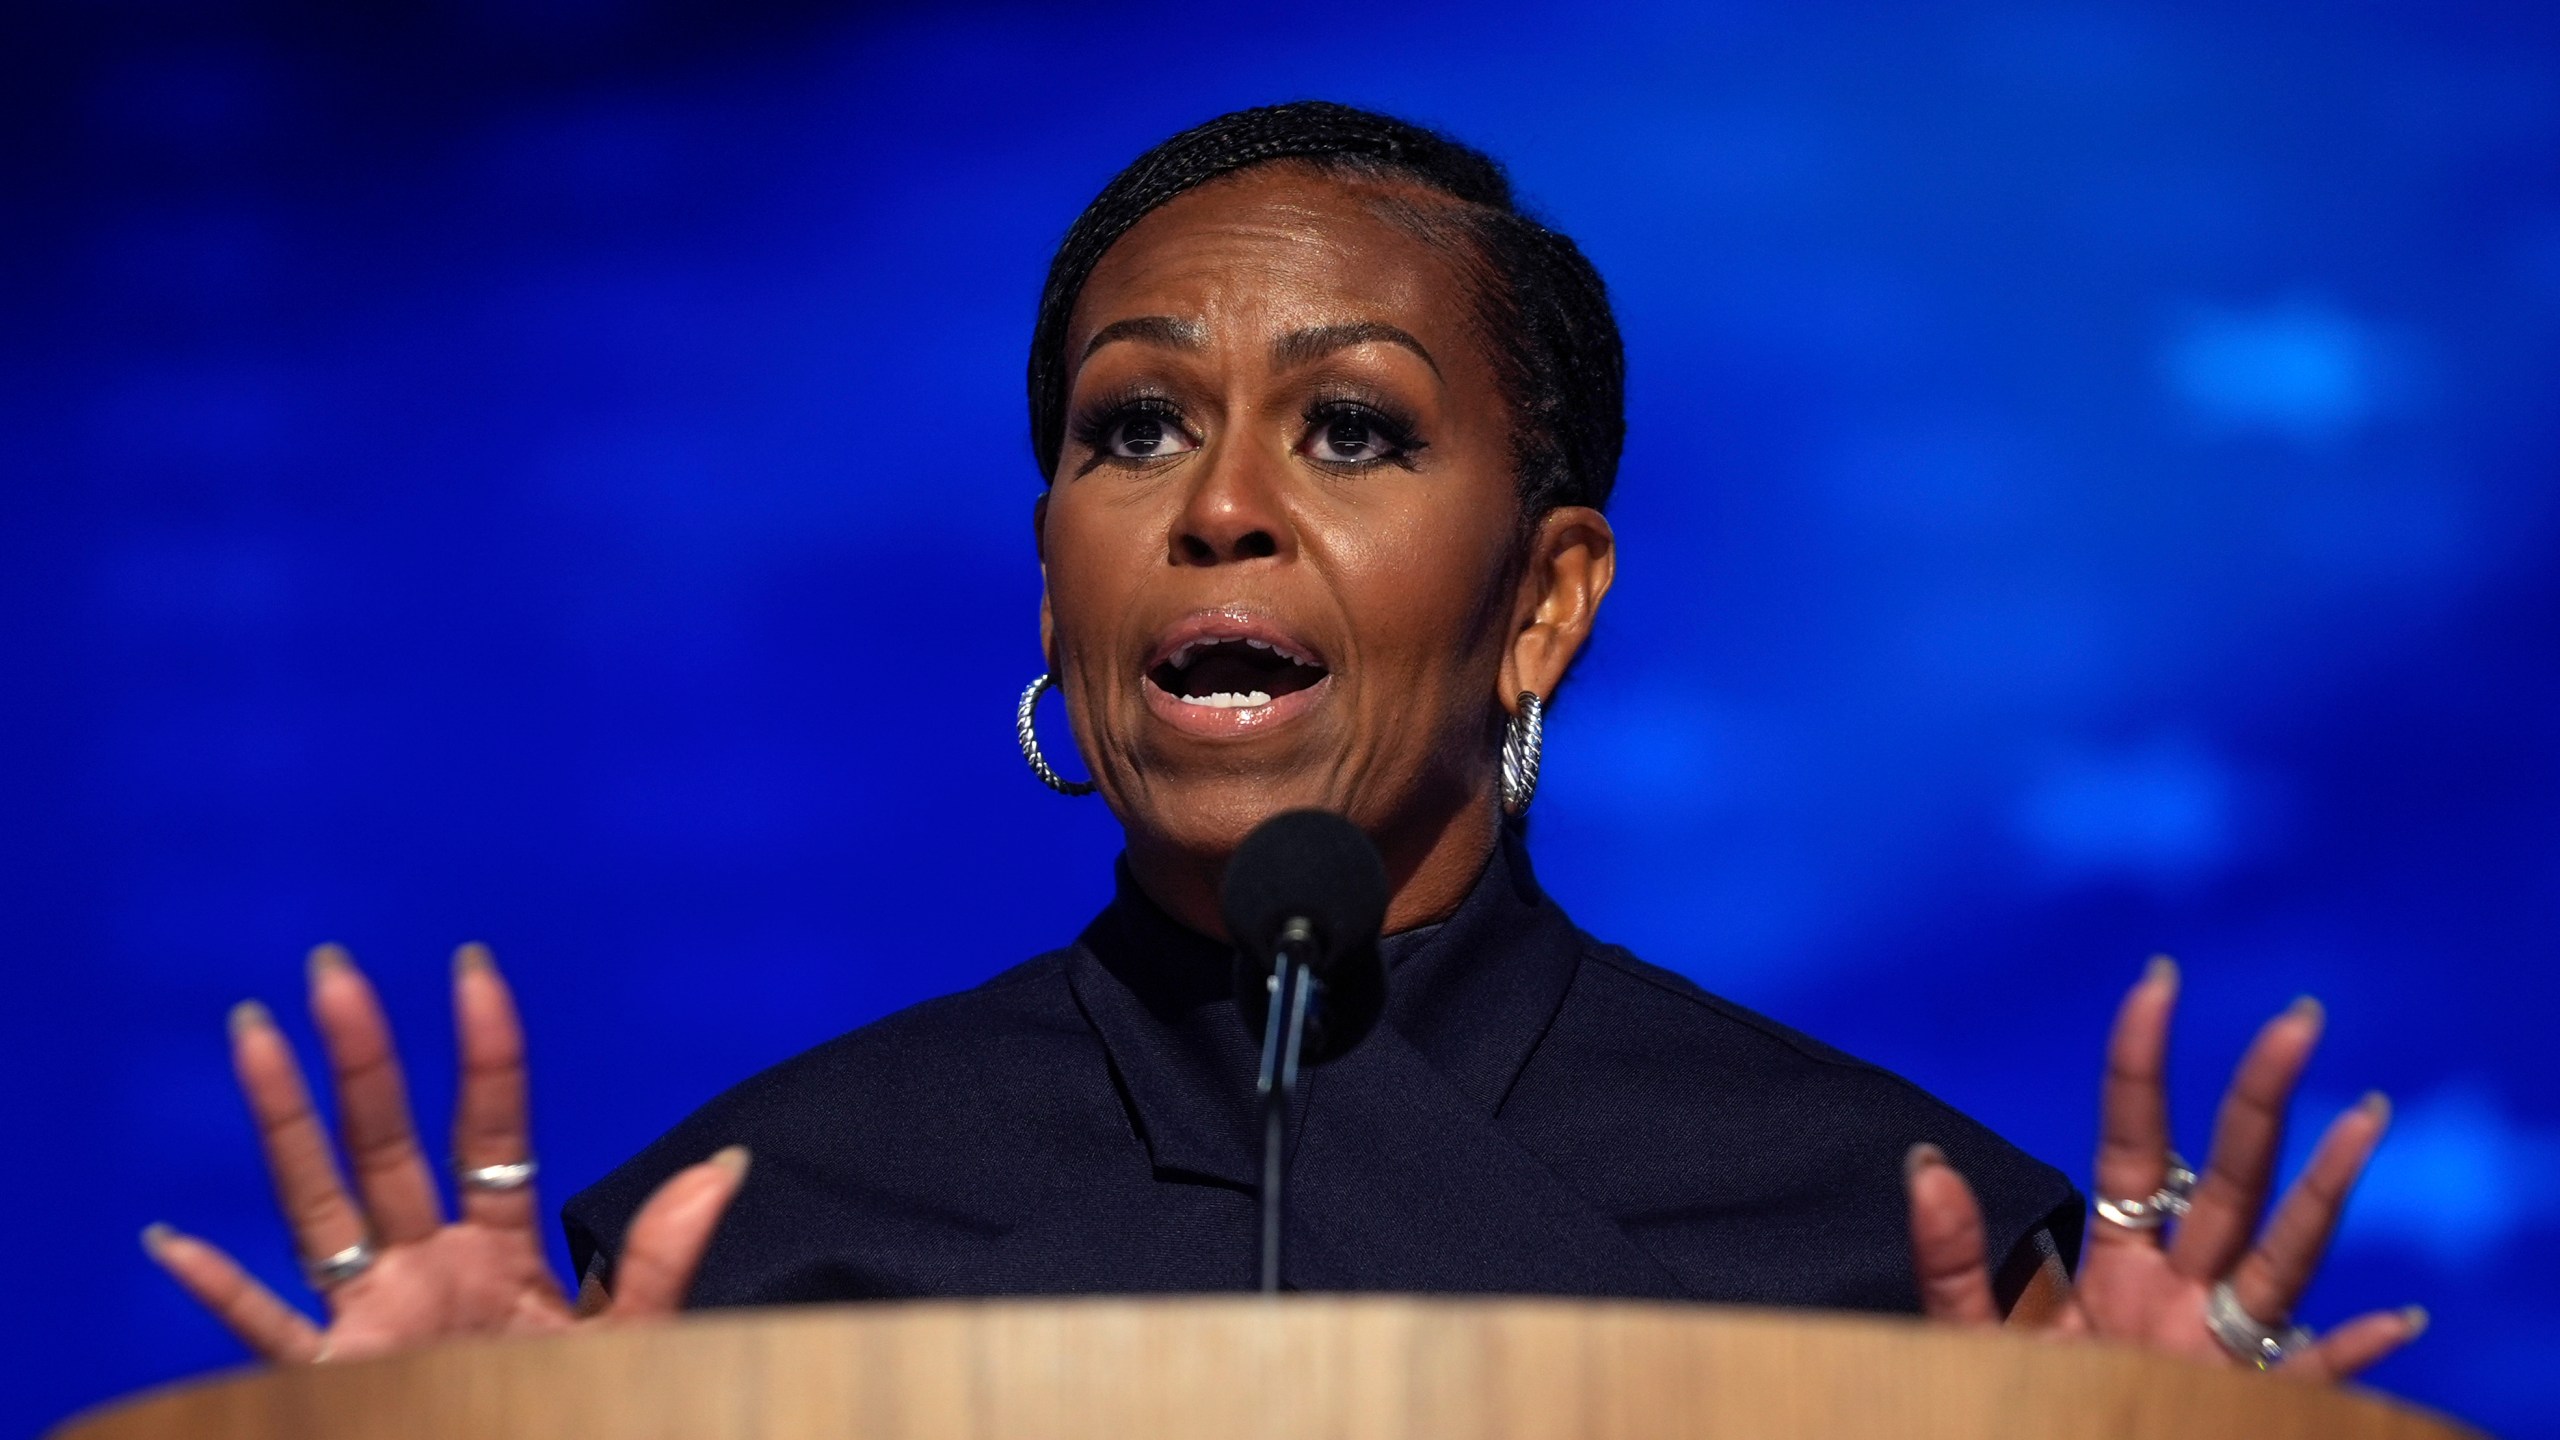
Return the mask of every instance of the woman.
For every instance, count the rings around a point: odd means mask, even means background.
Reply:
[[[1537,887],[1523,843],[1543,713],[1591,633],[1616,563],[1606,504],[1622,440],[1620,343],[1600,280],[1569,241],[1520,214],[1494,162],[1445,138],[1337,105],[1300,104],[1235,113],[1166,142],[1111,182],[1062,242],[1043,296],[1029,364],[1045,650],[1093,782],[1064,781],[1035,746],[1027,692],[1020,732],[1035,774],[1069,794],[1096,788],[1127,831],[1117,897],[1072,946],[835,1040],[733,1089],[566,1207],[582,1294],[566,1296],[540,1259],[518,1028],[486,953],[465,947],[454,981],[465,1072],[455,1142],[463,1215],[443,1220],[373,994],[343,953],[315,952],[311,1000],[335,1069],[354,1194],[342,1187],[286,1044],[254,1004],[234,1014],[235,1055],[289,1216],[332,1318],[314,1327],[208,1244],[154,1226],[151,1253],[259,1352],[284,1361],[358,1356],[466,1332],[533,1332],[709,1305],[900,1295],[1235,1289],[1252,1283],[1254,1050],[1230,998],[1217,895],[1226,858],[1262,818],[1301,806],[1345,813],[1376,842],[1391,875],[1386,1023],[1306,1087],[1293,1149],[1291,1283],[1299,1288],[1590,1294],[1913,1310],[1960,1323],[2028,1323],[2323,1378],[2353,1374],[2418,1333],[2419,1311],[2369,1315],[2315,1341],[2287,1321],[2387,1115],[2377,1096],[2341,1117],[2262,1232],[2281,1114],[2321,1023],[2308,1001],[2268,1024],[2243,1060],[2190,1208],[2166,1139],[2160,1068],[2177,974],[2157,961],[2123,1005],[2108,1057],[2095,1234],[2081,1256],[2082,1200],[2065,1179],[1913,1088],[1585,937]]]

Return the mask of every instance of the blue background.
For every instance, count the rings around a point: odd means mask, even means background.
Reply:
[[[464,937],[493,942],[529,1011],[545,1178],[556,1201],[726,1083],[826,1036],[1059,943],[1104,896],[1116,832],[1098,804],[1050,796],[1013,755],[1008,711],[1039,663],[1019,375],[1047,250],[1093,189],[1152,140],[1231,106],[1323,94],[1435,121],[1494,151],[1612,280],[1631,352],[1621,580],[1595,652],[1555,712],[1536,840],[1545,876],[1587,927],[1917,1080],[2082,1174],[2106,1014],[2153,949],[2187,962],[2174,1098],[2191,1150],[2247,1031],[2302,990],[2335,1016],[2306,1103],[2324,1113],[2379,1085],[2400,1115],[2307,1315],[2423,1301],[2437,1326],[2379,1382],[2518,1435],[2560,1433],[2560,1106],[2551,1038],[2560,919],[2560,415],[2560,12],[2544,5],[2352,3],[1305,7],[718,4],[53,4],[14,6],[0,61],[7,209],[0,241],[0,872],[12,981],[0,1059],[7,1146],[3,1431],[240,1354],[135,1248],[153,1218],[219,1238],[284,1286],[291,1263],[223,1057],[224,1008],[258,994],[299,1023],[299,955],[323,937],[351,944],[394,1003],[428,1126],[445,1122],[445,956]]]

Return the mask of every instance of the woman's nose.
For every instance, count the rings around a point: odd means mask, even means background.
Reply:
[[[1254,457],[1210,456],[1211,463],[1198,469],[1173,528],[1169,559],[1176,565],[1205,566],[1276,557],[1295,547],[1287,516],[1281,508],[1274,477],[1262,473]]]

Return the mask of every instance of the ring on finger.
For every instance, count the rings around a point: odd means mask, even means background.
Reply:
[[[2094,1208],[2102,1220],[2127,1230],[2146,1231],[2157,1229],[2168,1219],[2185,1215],[2190,1207],[2190,1197],[2197,1178],[2196,1172],[2173,1150],[2167,1154],[2167,1172],[2162,1185],[2148,1196],[2140,1199],[2124,1199],[2101,1196],[2094,1201]]]
[[[377,1253],[369,1242],[360,1240],[325,1257],[307,1258],[302,1262],[305,1276],[312,1289],[324,1294],[353,1280],[372,1268],[377,1258]]]
[[[523,1189],[532,1183],[538,1171],[537,1161],[531,1155],[520,1161],[472,1167],[456,1167],[457,1182],[465,1189],[494,1193],[504,1193]]]
[[[2225,1279],[2212,1286],[2206,1301],[2205,1324],[2220,1344],[2236,1358],[2261,1370],[2269,1369],[2309,1348],[2316,1338],[2312,1330],[2286,1320],[2272,1325],[2258,1320],[2242,1306],[2231,1283]]]

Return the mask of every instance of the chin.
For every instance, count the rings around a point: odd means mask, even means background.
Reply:
[[[1141,830],[1157,844],[1190,855],[1222,857],[1233,852],[1258,825],[1275,815],[1295,809],[1314,808],[1345,812],[1349,806],[1319,777],[1311,775],[1279,776],[1229,773],[1151,784],[1141,806],[1126,819],[1134,841]]]

